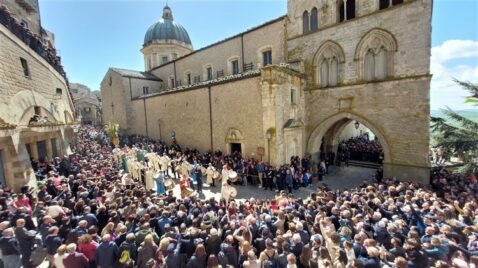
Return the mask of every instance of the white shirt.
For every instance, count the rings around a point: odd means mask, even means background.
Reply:
[[[56,268],[67,268],[64,265],[63,261],[64,259],[67,255],[68,254],[64,254],[60,256],[58,253],[54,255],[54,258],[53,263]]]

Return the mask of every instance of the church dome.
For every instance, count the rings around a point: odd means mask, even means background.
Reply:
[[[175,21],[174,21],[170,7],[166,5],[163,10],[163,14],[162,19],[150,26],[147,31],[145,35],[144,42],[144,46],[155,41],[171,41],[173,40],[188,45],[192,45],[188,34],[184,27]]]

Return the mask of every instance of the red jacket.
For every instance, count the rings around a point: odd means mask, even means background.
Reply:
[[[98,248],[98,243],[97,243],[94,241],[91,242],[87,244],[82,243],[78,245],[78,250],[79,252],[84,254],[90,262],[95,260],[95,253],[97,246]]]

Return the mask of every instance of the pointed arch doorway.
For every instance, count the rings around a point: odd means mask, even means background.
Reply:
[[[348,161],[356,161],[360,163],[352,163],[360,168],[374,168],[367,173],[369,177],[373,176],[375,169],[379,168],[381,165],[389,163],[391,158],[389,145],[383,131],[378,127],[365,118],[355,114],[344,112],[332,116],[324,120],[315,127],[308,139],[307,146],[307,151],[312,157],[315,162],[326,159],[330,162],[331,165],[340,163],[345,144],[349,146],[346,142],[350,140],[353,148],[355,142],[366,144],[378,144],[381,154],[364,153],[364,151],[357,150],[352,154],[346,155]],[[372,162],[373,164],[362,166],[363,162]],[[350,178],[360,182],[364,178]]]

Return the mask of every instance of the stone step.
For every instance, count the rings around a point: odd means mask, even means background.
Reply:
[[[349,165],[354,166],[363,167],[365,168],[378,169],[381,165],[377,163],[361,161],[353,160],[349,160]]]

